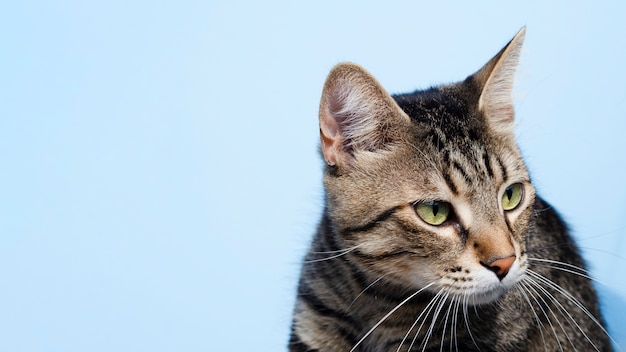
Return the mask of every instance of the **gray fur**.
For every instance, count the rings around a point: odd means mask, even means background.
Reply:
[[[478,72],[458,83],[391,97],[365,69],[353,64],[340,64],[331,71],[324,87],[320,109],[321,152],[327,164],[324,179],[326,199],[324,214],[302,267],[289,347],[290,351],[612,351],[598,307],[596,296],[576,247],[557,213],[536,194],[513,135],[513,106],[510,97],[514,72],[524,35],[524,29]],[[416,206],[436,201],[450,204],[453,210],[443,225],[432,225],[416,213]],[[523,190],[523,196],[515,208],[506,211],[501,200],[515,183]]]

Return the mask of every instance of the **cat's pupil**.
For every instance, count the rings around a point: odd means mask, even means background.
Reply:
[[[505,190],[506,196],[509,199],[507,200],[511,200],[513,193],[513,189],[510,187]]]
[[[432,207],[432,211],[434,216],[436,216],[438,214],[438,210],[439,206],[437,202],[433,202]]]

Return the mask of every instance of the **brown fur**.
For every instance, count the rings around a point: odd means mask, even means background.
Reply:
[[[524,35],[524,29],[478,72],[459,83],[391,97],[365,69],[353,64],[340,64],[331,71],[325,84],[320,105],[320,129],[322,153],[327,164],[324,179],[326,201],[324,214],[302,269],[289,347],[291,351],[400,351],[417,350],[500,351],[611,350],[598,309],[594,290],[584,273],[584,265],[560,217],[536,194],[512,132],[514,115],[510,93]],[[431,225],[416,213],[416,205],[443,201],[453,209],[443,225]],[[510,185],[520,184],[524,192],[519,206],[504,211],[501,201]]]

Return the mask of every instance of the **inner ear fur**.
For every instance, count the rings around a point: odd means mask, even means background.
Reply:
[[[394,124],[409,120],[408,116],[402,111],[392,98],[373,76],[360,66],[350,63],[341,63],[333,68],[326,79],[320,104],[319,116],[322,153],[328,165],[336,165],[340,167],[348,167],[353,160],[354,154],[360,151],[375,151],[382,148],[393,139]]]
[[[517,67],[526,30],[522,28],[508,44],[482,68],[477,73],[473,75],[478,81],[482,88],[478,104],[478,108],[484,115],[491,129],[500,133],[512,133],[514,126],[514,108],[511,92],[512,94],[515,72]]]

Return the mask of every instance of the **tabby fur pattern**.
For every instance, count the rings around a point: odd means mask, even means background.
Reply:
[[[536,194],[513,133],[514,111],[511,95],[513,80],[525,32],[524,28],[479,71],[460,82],[391,97],[370,74],[356,64],[340,63],[330,72],[323,90],[319,114],[322,153],[325,161],[325,207],[319,227],[302,266],[289,346],[291,352],[321,351],[612,351],[610,341],[599,311],[596,295],[578,250],[557,212]]]

